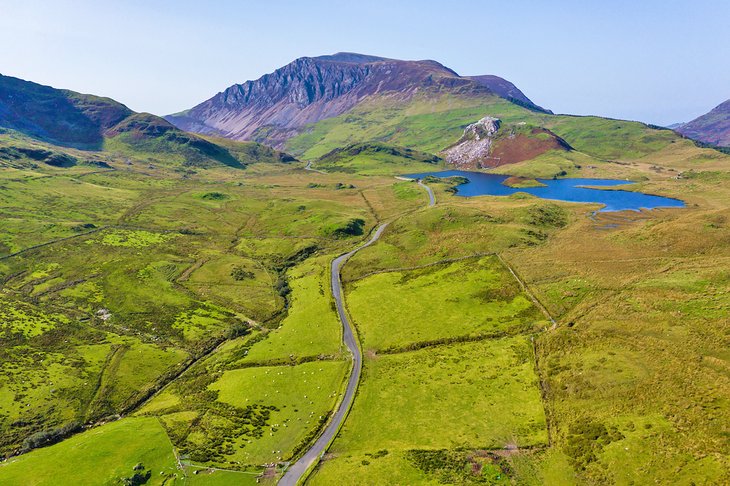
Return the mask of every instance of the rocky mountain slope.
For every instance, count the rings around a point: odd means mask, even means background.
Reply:
[[[706,114],[680,126],[675,130],[689,138],[705,143],[722,147],[730,147],[730,100],[727,100]]]
[[[205,165],[211,163],[239,166],[251,161],[251,157],[244,160],[234,154],[252,151],[236,148],[232,150],[219,144],[181,130],[160,117],[146,113],[136,113],[124,105],[111,99],[54,88],[12,77],[0,75],[0,128],[10,129],[32,138],[58,146],[89,150],[103,150],[110,147],[119,152],[142,153],[165,153],[188,165]],[[257,153],[266,153],[267,160],[272,158],[283,162],[292,158],[263,146]]]
[[[404,61],[352,53],[339,53],[315,58],[304,57],[256,80],[234,85],[204,102],[186,111],[165,117],[169,121],[184,130],[207,134],[216,134],[239,140],[254,140],[282,147],[285,141],[301,132],[305,125],[343,114],[374,95],[388,95],[392,103],[407,100],[420,92],[445,92],[463,95],[496,95],[534,109],[540,109],[511,83],[495,76],[463,77],[435,61]]]

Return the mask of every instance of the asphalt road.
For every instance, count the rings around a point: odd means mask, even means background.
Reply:
[[[307,470],[326,450],[329,443],[336,435],[352,404],[359,381],[362,368],[362,356],[351,324],[346,314],[340,277],[341,269],[345,262],[358,251],[376,242],[380,237],[388,223],[383,223],[377,229],[369,241],[361,246],[333,260],[331,270],[332,294],[336,304],[337,311],[343,327],[343,340],[353,356],[353,365],[344,396],[332,419],[328,424],[322,434],[314,444],[298,461],[291,465],[278,483],[281,486],[295,486]],[[429,192],[433,198],[431,191],[427,188]]]
[[[431,207],[435,206],[435,197],[433,192],[431,188],[428,186],[422,183],[420,179],[416,182],[428,192],[429,198],[429,207]]]

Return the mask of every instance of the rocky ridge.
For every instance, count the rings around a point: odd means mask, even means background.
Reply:
[[[462,77],[452,70],[433,60],[405,61],[352,53],[340,53],[328,56],[300,58],[281,68],[256,80],[234,85],[192,108],[165,118],[181,129],[204,134],[213,134],[239,140],[252,140],[266,143],[281,148],[286,140],[301,132],[305,125],[343,114],[370,96],[384,94],[393,97],[393,101],[408,100],[415,94],[424,90],[466,94],[497,95],[524,105],[536,106],[512,84],[496,76]]]

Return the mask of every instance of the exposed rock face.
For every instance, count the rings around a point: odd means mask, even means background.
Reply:
[[[500,127],[501,123],[499,119],[487,116],[474,123],[467,126],[461,139],[454,145],[444,151],[448,163],[452,164],[458,168],[478,168],[496,166],[497,164],[489,165],[490,153],[494,137]]]
[[[500,120],[487,116],[472,124],[468,125],[459,141],[444,151],[447,162],[459,168],[466,169],[473,169],[490,168],[531,159],[551,150],[572,150],[568,143],[549,130],[539,127],[529,126],[523,123],[503,126]]]
[[[730,100],[727,100],[706,114],[678,127],[676,130],[687,137],[701,142],[723,147],[730,147]]]
[[[208,134],[215,134],[239,140],[255,140],[281,147],[287,139],[297,134],[304,125],[339,115],[349,110],[370,95],[386,93],[400,100],[408,99],[420,90],[426,89],[473,93],[496,94],[483,83],[462,76],[434,61],[403,61],[351,53],[339,53],[334,55],[299,59],[257,80],[235,85],[187,111],[167,116],[167,120],[185,130]]]

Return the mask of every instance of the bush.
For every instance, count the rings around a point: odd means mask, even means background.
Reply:
[[[328,228],[325,232],[332,236],[336,238],[343,238],[351,236],[358,236],[363,234],[365,232],[363,230],[365,222],[362,218],[353,218],[344,224],[340,226],[332,228]]]
[[[72,422],[63,426],[34,433],[28,437],[23,441],[22,448],[23,452],[27,452],[33,449],[50,445],[58,442],[74,432],[81,430],[81,424],[78,422]]]
[[[255,274],[252,272],[247,270],[241,266],[236,266],[231,270],[231,275],[234,280],[239,281],[247,279],[251,279],[255,278]]]
[[[92,230],[97,228],[97,226],[91,223],[86,223],[82,224],[79,224],[72,227],[72,230],[76,232],[82,232]]]
[[[612,442],[623,439],[624,435],[614,426],[607,428],[604,424],[587,420],[583,420],[574,424],[570,427],[565,446],[563,448],[564,452],[570,459],[573,465],[576,469],[583,470],[592,462],[597,461],[597,455],[602,451],[604,447]]]
[[[552,204],[545,204],[543,205],[534,205],[529,208],[529,223],[538,226],[545,226],[559,228],[565,227],[568,223],[568,219],[566,211],[558,205]]]
[[[47,157],[44,161],[47,164],[56,167],[70,167],[76,165],[77,159],[71,156],[65,154],[55,153]]]
[[[208,200],[223,200],[228,199],[228,195],[224,193],[218,192],[209,192],[202,195],[201,194],[201,199]]]
[[[152,473],[150,469],[144,472],[135,467],[134,469],[136,472],[130,477],[121,478],[121,483],[125,486],[139,486],[147,483],[151,477]]]
[[[228,329],[227,334],[228,339],[232,339],[243,336],[249,334],[250,330],[248,325],[243,322],[240,321],[236,322]]]

